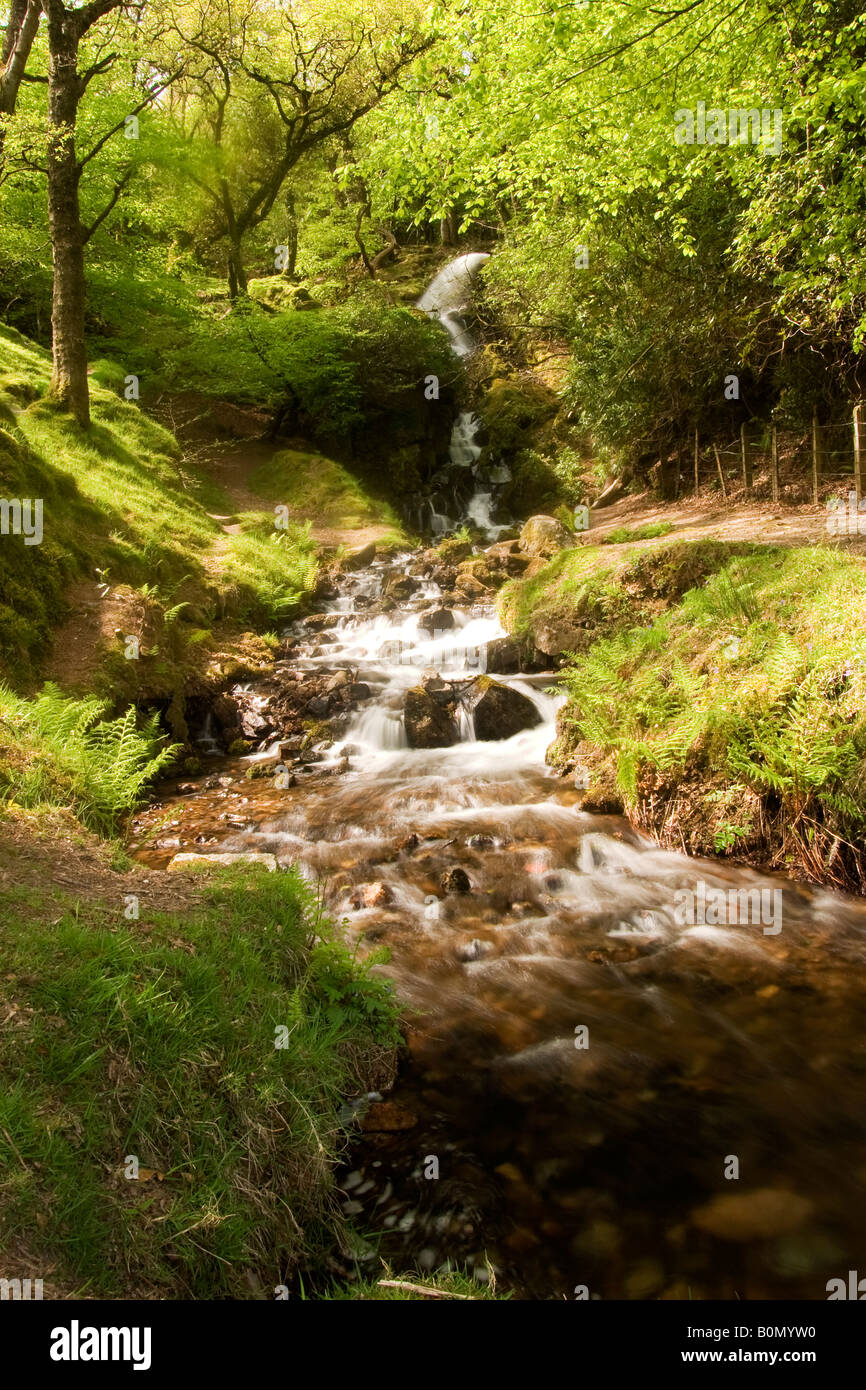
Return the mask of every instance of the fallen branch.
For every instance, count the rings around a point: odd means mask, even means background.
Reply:
[[[461,1295],[430,1287],[422,1286],[399,1280],[379,1280],[377,1286],[397,1289],[435,1299],[456,1299],[473,1301],[470,1295]]]

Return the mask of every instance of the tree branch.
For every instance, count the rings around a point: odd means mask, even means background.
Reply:
[[[82,245],[86,245],[97,229],[106,219],[118,202],[124,190],[130,182],[133,175],[133,169],[128,169],[116,184],[110,200],[102,211],[88,228],[82,228]]]

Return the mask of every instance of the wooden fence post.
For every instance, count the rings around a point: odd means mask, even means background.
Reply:
[[[713,443],[713,448],[721,487],[726,506],[727,506],[728,497],[726,483],[719,454],[717,447]]]
[[[695,494],[699,489],[699,434],[697,426],[695,430],[694,453],[694,480]]]
[[[812,486],[813,504],[817,507],[819,500],[820,451],[820,439],[817,412],[815,410],[812,420]]]
[[[779,500],[779,473],[777,428],[775,423],[772,428],[771,457],[771,479],[772,501],[776,504]]]
[[[752,484],[752,469],[746,423],[742,422],[740,431],[742,464],[743,478],[744,488],[747,495],[751,492]]]
[[[862,445],[863,423],[862,417],[863,407],[859,404],[854,407],[853,418],[854,440],[854,480],[857,501],[859,505],[862,494]]]

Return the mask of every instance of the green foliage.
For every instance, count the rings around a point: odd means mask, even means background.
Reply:
[[[110,705],[94,696],[79,700],[64,696],[56,686],[49,682],[35,699],[28,701],[0,685],[0,729],[3,761],[0,765],[0,797],[23,807],[71,806],[85,825],[105,835],[116,830],[121,816],[140,803],[145,788],[174,757],[180,746],[164,747],[157,714],[139,723],[134,707],[112,720],[106,718]]]
[[[313,586],[317,572],[316,545],[310,534],[311,522],[302,525],[290,523],[287,530],[275,530],[272,518],[247,514],[245,531],[231,537],[223,568],[226,579],[236,584],[240,592],[240,616],[247,621],[260,624],[286,620],[296,607],[301,596]]]
[[[637,528],[619,527],[614,529],[601,539],[600,544],[618,544],[655,538],[666,535],[674,529],[671,523],[661,522],[646,524]]]
[[[598,639],[567,668],[566,681],[570,696],[564,717],[570,747],[585,739],[615,761],[618,783],[633,808],[641,802],[643,780],[674,773],[681,780],[699,770],[707,806],[717,805],[711,777],[751,790],[763,800],[769,817],[780,813],[786,836],[796,842],[810,872],[818,874],[839,841],[856,849],[866,843],[863,789],[866,781],[866,721],[863,717],[866,662],[862,617],[866,612],[866,574],[860,561],[820,547],[777,551],[767,548],[733,558],[680,597],[674,587],[666,609],[645,626],[628,628]],[[716,849],[732,850],[753,828],[726,814],[729,803],[714,810]]]
[[[324,1016],[328,1023],[342,1030],[348,1025],[353,1029],[369,1028],[378,1039],[397,1046],[400,1036],[390,986],[372,973],[375,967],[390,959],[387,951],[372,952],[362,961],[347,954],[345,947],[336,943],[324,943],[317,952],[310,973],[310,986],[313,996],[321,1002]]]
[[[130,875],[114,890],[108,877],[74,897],[54,886],[38,898],[16,889],[5,891],[0,936],[5,970],[14,981],[23,1027],[4,1031],[0,1045],[0,1154],[9,1173],[14,1155],[19,1176],[0,1192],[0,1227],[5,1248],[25,1239],[40,1268],[91,1296],[136,1298],[144,1287],[165,1298],[250,1298],[250,1272],[268,1292],[340,1238],[340,1218],[335,1216],[333,1168],[348,1138],[337,1113],[342,1098],[387,1082],[392,1074],[397,1019],[390,993],[347,955],[296,872],[213,871],[184,885],[184,909],[170,912],[149,909],[146,885]],[[337,1022],[329,1019],[321,982],[338,980],[347,1005]],[[119,892],[141,894],[141,922],[125,923]],[[140,1160],[139,1181],[126,1176],[128,1154]],[[363,1006],[353,1006],[355,981]]]

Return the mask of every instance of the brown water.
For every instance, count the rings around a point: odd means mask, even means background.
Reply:
[[[322,637],[298,626],[292,671],[351,668],[371,690],[320,763],[297,769],[298,785],[281,791],[269,780],[243,781],[247,760],[213,763],[232,783],[180,798],[169,793],[140,822],[132,850],[152,865],[165,865],[178,850],[267,851],[321,882],[327,905],[361,949],[390,947],[389,974],[410,1014],[409,1056],[387,1106],[372,1100],[363,1137],[343,1178],[347,1211],[362,1231],[386,1233],[382,1249],[395,1269],[469,1265],[484,1280],[491,1269],[526,1296],[573,1298],[579,1285],[602,1298],[826,1298],[826,1281],[866,1267],[866,1048],[863,1007],[866,924],[864,905],[782,879],[661,851],[618,819],[581,813],[579,793],[544,766],[557,700],[543,692],[552,679],[499,678],[530,694],[544,720],[537,728],[500,742],[477,743],[466,715],[460,744],[443,750],[409,750],[400,715],[403,693],[427,666],[450,676],[475,673],[498,626],[490,608],[455,611],[459,628],[434,642],[418,636],[424,613],[442,604],[437,584],[427,582],[395,612],[379,611],[387,573],[408,568],[408,556],[344,579]],[[706,886],[781,890],[779,932],[760,923],[689,925],[678,920],[676,892]],[[459,867],[469,876],[470,892],[445,892],[441,875]],[[338,772],[348,744],[349,771]]]

